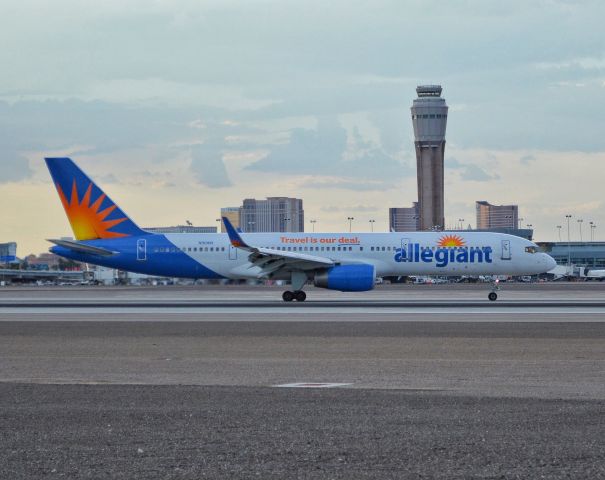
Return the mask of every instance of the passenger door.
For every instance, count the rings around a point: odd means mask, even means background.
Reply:
[[[146,253],[146,239],[138,239],[137,242],[137,260],[140,261],[145,261],[147,260]]]
[[[228,257],[229,255],[229,260],[237,260],[237,251],[238,249],[232,245],[229,245],[229,250]]]
[[[402,261],[404,262],[409,261],[408,252],[410,243],[411,243],[409,238],[403,238],[401,239],[402,257]]]
[[[504,260],[511,260],[511,251],[510,240],[502,240],[501,243],[501,259]]]

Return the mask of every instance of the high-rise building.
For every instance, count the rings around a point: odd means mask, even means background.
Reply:
[[[304,218],[303,201],[300,199],[285,197],[269,197],[265,200],[245,199],[240,211],[240,227],[243,232],[304,232]]]
[[[226,217],[236,229],[240,228],[240,223],[241,207],[225,207],[221,209],[220,215],[222,219],[222,217]],[[226,230],[223,222],[221,222],[221,232],[226,234]]]
[[[477,229],[510,228],[514,229],[518,227],[518,205],[493,205],[485,201],[476,201],[476,215]]]
[[[15,262],[17,258],[16,253],[17,246],[16,242],[10,242],[8,243],[4,243],[0,244],[0,263],[6,264],[7,263]]]
[[[441,98],[442,87],[438,85],[425,85],[416,87],[418,98],[414,100],[411,110],[415,140],[415,147],[417,163],[418,204],[420,220],[419,230],[442,230],[445,224],[444,207],[444,160],[445,138],[448,109],[445,99]]]
[[[412,207],[404,208],[389,208],[389,230],[392,232],[402,232],[415,231],[419,230],[419,217],[418,202],[414,202]]]

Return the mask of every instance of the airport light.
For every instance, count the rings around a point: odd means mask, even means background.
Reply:
[[[351,234],[352,230],[352,222],[354,219],[354,217],[347,217],[347,219],[349,223],[349,231]]]
[[[570,214],[565,215],[565,216],[567,220],[567,227],[568,247],[568,268],[570,268],[571,262],[571,255],[570,234],[570,220],[573,216]]]
[[[370,219],[369,221],[371,229],[372,234],[374,231],[374,225],[375,221],[374,219]]]
[[[582,227],[583,219],[577,219],[578,225],[579,225],[580,241],[581,242],[583,241],[582,234]]]
[[[590,229],[591,243],[594,239],[594,235],[593,234],[596,227],[596,226],[593,221],[591,221],[589,222],[590,226]]]
[[[315,232],[315,225],[317,222],[317,220],[313,219],[311,220],[310,221],[310,222],[312,226],[312,231]]]
[[[562,226],[561,225],[557,225],[556,227],[558,230],[559,242],[561,242],[561,230]]]

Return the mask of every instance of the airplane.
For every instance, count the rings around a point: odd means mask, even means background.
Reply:
[[[557,264],[549,255],[539,252],[536,244],[523,238],[505,234],[484,232],[309,233],[240,233],[226,217],[221,218],[228,234],[216,233],[207,234],[179,233],[159,234],[146,231],[135,224],[69,157],[50,157],[45,160],[76,239],[48,239],[55,245],[49,249],[54,254],[80,262],[150,275],[196,279],[250,279],[291,281],[292,290],[283,291],[282,300],[305,302],[304,286],[309,282],[317,287],[346,292],[372,291],[377,278],[387,276],[433,275],[446,276],[477,275],[532,275],[550,271]],[[496,283],[487,298],[492,301],[497,300]]]

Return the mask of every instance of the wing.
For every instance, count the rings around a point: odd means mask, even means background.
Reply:
[[[279,271],[308,270],[312,270],[331,267],[335,265],[334,261],[328,258],[312,255],[266,248],[252,246],[245,242],[227,218],[223,217],[222,219],[225,225],[231,244],[235,247],[249,252],[248,260],[250,261],[252,267],[257,267],[261,268],[261,277],[269,276]]]

